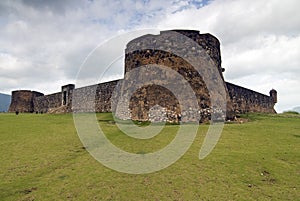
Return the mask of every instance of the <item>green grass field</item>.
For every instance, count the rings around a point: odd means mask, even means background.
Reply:
[[[294,114],[265,115],[259,114],[244,115],[251,121],[241,124],[226,124],[219,142],[211,154],[203,160],[198,160],[198,154],[208,127],[208,125],[200,125],[197,136],[191,147],[182,158],[172,165],[158,172],[140,175],[133,175],[117,172],[102,165],[97,161],[85,150],[78,137],[73,122],[72,115],[22,114],[18,115],[10,114],[0,114],[0,200],[300,200],[300,115]],[[177,125],[167,125],[163,132],[150,140],[134,140],[119,132],[111,121],[111,114],[98,114],[99,123],[109,131],[108,138],[115,144],[121,148],[134,153],[147,153],[163,147],[174,137],[173,131],[177,129]]]

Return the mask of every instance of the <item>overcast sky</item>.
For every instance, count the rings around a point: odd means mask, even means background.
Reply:
[[[242,1],[220,0],[209,1],[193,0],[176,0],[172,1],[152,0],[102,0],[98,1],[72,0],[53,0],[49,1],[37,0],[0,0],[0,92],[10,94],[12,90],[25,89],[36,90],[47,94],[60,91],[60,86],[70,83],[75,83],[78,71],[85,58],[95,47],[109,39],[120,34],[136,30],[147,29],[196,29],[203,33],[210,33],[216,36],[221,42],[222,65],[226,70],[224,76],[227,81],[267,94],[273,88],[278,91],[278,103],[275,108],[280,112],[300,105],[300,1],[296,0],[260,0]],[[121,77],[122,70],[106,75],[111,79]]]

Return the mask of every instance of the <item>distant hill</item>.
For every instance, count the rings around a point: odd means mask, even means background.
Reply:
[[[0,112],[7,112],[8,109],[11,101],[11,96],[6,94],[1,94],[0,92]]]
[[[292,110],[297,112],[300,113],[300,106],[293,108]]]

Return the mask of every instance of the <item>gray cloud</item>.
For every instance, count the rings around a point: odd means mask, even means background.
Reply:
[[[81,7],[83,2],[79,0],[52,0],[48,1],[40,0],[23,0],[19,3],[21,3],[26,6],[32,7],[33,9],[43,11],[41,12],[47,11],[51,11],[52,13],[61,14],[65,14],[67,10],[79,8]]]

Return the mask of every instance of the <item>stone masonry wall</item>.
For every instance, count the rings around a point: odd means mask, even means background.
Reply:
[[[119,80],[115,80],[115,81],[108,82],[89,86],[80,88],[74,90],[73,94],[73,98],[72,107],[74,112],[111,112],[111,98],[113,91],[117,84]]]
[[[47,113],[50,109],[59,108],[62,104],[62,94],[63,93],[59,92],[57,93],[56,93],[48,95],[37,97],[33,100],[34,107],[34,111],[36,112],[43,113]]]
[[[172,51],[166,54],[161,51],[159,51],[160,47],[158,46],[166,46],[170,43],[172,43],[174,39],[167,40],[167,37],[173,37],[173,35],[169,36],[168,35],[169,32],[176,32],[188,37],[194,41],[201,46],[212,59],[215,63],[219,71],[222,78],[224,78],[222,74],[223,70],[221,66],[221,62],[220,43],[217,38],[210,34],[200,34],[200,32],[196,30],[173,30],[169,31],[161,31],[160,35],[145,35],[140,37],[133,40],[128,43],[125,52],[125,73],[130,71],[132,69],[137,67],[141,65],[145,65],[145,63],[141,63],[140,59],[144,58],[148,64],[153,63],[158,63],[157,60],[162,60],[158,61],[164,64],[170,60],[168,64],[173,64],[172,67],[176,67],[172,61],[173,56]],[[187,47],[186,54],[193,54],[193,48]],[[158,49],[154,49],[156,50],[144,48],[150,46]],[[140,51],[136,52],[137,48]],[[156,53],[157,51],[156,55],[152,55]],[[143,51],[146,50],[146,52]]]
[[[17,112],[15,111],[22,112],[34,112],[34,107],[33,100],[37,97],[42,97],[44,94],[38,92],[27,90],[20,90],[18,91],[14,91],[13,90],[11,99],[12,98],[10,106],[8,112]]]
[[[129,72],[133,69],[146,65],[155,64],[171,68],[180,74],[191,86],[194,91],[197,98],[200,111],[198,111],[203,121],[208,120],[210,117],[211,105],[209,92],[201,76],[185,59],[172,53],[172,51],[168,52],[157,49],[162,49],[160,46],[167,47],[172,46],[176,49],[176,37],[174,45],[174,36],[167,31],[159,33],[161,35],[146,35],[133,40],[127,44],[125,59],[125,73]],[[145,86],[131,98],[130,109],[131,111],[130,118],[138,120],[151,120],[149,110],[156,105],[159,105],[165,108],[165,114],[168,118],[169,121],[175,121],[178,115],[189,113],[189,111],[182,111],[177,102],[167,89],[163,88],[158,89],[158,86],[153,85],[151,86]],[[189,30],[175,30],[175,31],[188,37],[200,45],[205,53],[200,52],[195,54],[195,49],[187,45],[185,50],[183,50],[183,55],[189,55],[196,56],[200,58],[201,65],[205,66],[207,61],[206,53],[209,55],[219,72],[219,74],[223,80],[220,51],[220,43],[215,37],[209,34],[199,34],[199,31]],[[170,76],[158,70],[157,75],[159,77],[166,82]],[[148,75],[147,72],[137,75],[139,80],[145,80]],[[231,105],[229,100],[227,110],[232,111]],[[195,121],[194,116],[189,119],[185,121]],[[149,49],[149,45],[158,48],[156,49]],[[184,42],[185,38],[179,38],[180,42]],[[232,117],[232,112],[228,112],[228,116]],[[178,85],[178,90],[181,88]]]
[[[181,112],[178,101],[172,92],[158,85],[154,85],[150,86],[145,86],[137,90],[130,99],[130,117],[135,120],[146,120],[144,119],[160,121],[151,111],[157,109],[160,111],[154,111],[154,113],[160,113],[159,115],[165,121],[176,121],[177,117],[177,113]],[[74,91],[78,101],[77,104],[73,104],[73,110],[76,112],[112,112],[111,99],[113,91],[120,80],[116,80],[109,82],[103,83],[75,89],[70,91],[70,101],[72,104],[72,98]],[[274,107],[276,100],[272,96],[268,96],[243,87],[226,82],[226,84],[235,114],[240,114],[250,112],[258,112],[275,113]],[[54,109],[61,108],[62,106],[62,92],[60,92],[44,96],[42,93],[29,91],[30,90],[22,90],[12,92],[12,102],[9,109],[9,112],[13,112],[17,111],[22,112],[38,112],[46,113]],[[208,105],[204,105],[206,100],[200,99],[201,107],[201,115],[209,117],[210,109]],[[64,108],[63,112],[72,112],[71,105],[68,105],[69,109]],[[276,93],[275,89],[270,92]],[[203,89],[207,90],[205,87]]]
[[[184,46],[182,50],[183,55],[175,55],[172,50],[168,51],[161,48],[160,45],[179,49],[169,35],[170,31],[163,31],[158,35],[146,35],[130,41],[127,45],[125,53],[125,78],[122,80],[116,80],[75,89],[73,84],[62,86],[61,92],[47,95],[38,92],[26,90],[12,91],[12,99],[9,112],[32,112],[55,113],[78,112],[117,112],[117,117],[124,119],[130,119],[144,121],[169,121],[173,122],[178,120],[178,115],[182,115],[182,121],[194,121],[200,116],[202,121],[209,120],[212,112],[218,110],[218,108],[211,108],[211,96],[216,97],[220,96],[219,92],[208,93],[207,84],[191,64],[184,59],[187,56],[200,59],[198,64],[206,67],[208,54],[210,58],[208,62],[212,62],[215,67],[216,71],[221,77],[222,82],[220,88],[225,88],[227,101],[227,118],[232,119],[234,115],[249,112],[258,112],[275,113],[274,105],[277,101],[277,94],[276,90],[271,90],[269,96],[229,83],[225,83],[222,73],[224,70],[221,66],[221,61],[220,44],[217,38],[209,34],[200,34],[199,31],[191,30],[173,30],[184,37],[179,39],[187,43],[186,36],[194,41],[204,49],[200,51],[189,45]],[[200,109],[195,112],[195,108],[190,107],[185,110],[182,109],[174,93],[162,86],[169,84],[173,84],[176,88],[176,92],[183,93],[186,89],[176,82],[168,82],[176,76],[164,70],[151,71],[151,65],[163,66],[171,69],[182,77],[191,87],[196,95],[197,103]],[[161,80],[153,84],[145,85],[137,89],[130,98],[129,109],[121,102],[112,101],[120,99],[111,96],[115,95],[122,99],[124,92],[128,91],[138,81],[146,80],[153,73]],[[126,80],[126,74],[141,66],[145,66],[144,70],[134,75],[132,80],[120,86],[118,82]],[[192,104],[188,97],[185,101],[188,106]],[[218,84],[214,76],[211,82]],[[204,68],[205,73],[210,73],[209,69]],[[118,93],[113,94],[114,90]],[[114,110],[118,107],[118,111]],[[147,48],[150,46],[154,48]]]
[[[194,70],[191,65],[181,58],[173,54],[162,51],[145,50],[139,51],[126,55],[125,64],[127,66],[132,66],[137,63],[140,65],[156,64],[172,68],[180,74],[191,86],[194,91],[197,98],[199,107],[204,111],[210,108],[210,99],[208,91],[204,82],[198,72]],[[136,92],[131,99],[130,106],[131,114],[131,118],[135,120],[149,120],[149,109],[156,105],[159,105],[165,108],[167,117],[170,122],[176,120],[178,114],[182,113],[181,109],[178,104],[178,102],[174,96],[175,94],[170,93],[170,91],[158,85],[152,85],[150,86],[146,86]],[[161,71],[158,69],[157,75],[159,79],[164,80],[164,84],[168,85],[173,83],[168,83],[168,80],[174,78],[174,77],[166,72]],[[141,80],[145,80],[148,75],[146,71],[144,74],[139,74],[137,79]],[[179,85],[176,92],[182,93]],[[190,100],[186,100],[187,103]],[[129,70],[129,67],[126,69]],[[201,115],[204,116],[204,113]]]
[[[227,82],[228,83],[226,83],[231,100],[232,101],[235,114],[241,114],[251,112],[276,113],[274,109],[275,101],[273,97],[265,95],[243,87],[232,84]]]

